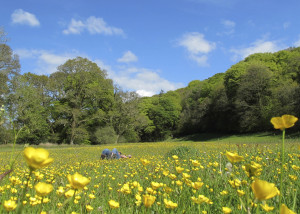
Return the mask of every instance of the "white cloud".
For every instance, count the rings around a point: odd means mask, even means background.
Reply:
[[[144,68],[130,67],[127,66],[123,67],[117,67],[114,71],[111,66],[107,65],[100,60],[96,60],[96,62],[100,68],[106,70],[108,73],[108,77],[112,79],[116,84],[120,85],[123,89],[136,91],[140,96],[151,96],[158,93],[162,90],[167,91],[171,90],[175,90],[178,88],[183,87],[183,84],[179,83],[173,83],[159,76],[159,70],[153,70]]]
[[[198,65],[204,66],[208,66],[207,62],[208,58],[206,55],[199,56],[195,55],[191,55],[190,57],[192,60],[196,61]]]
[[[138,61],[138,60],[137,56],[130,51],[128,51],[124,53],[122,57],[117,60],[119,62],[129,63],[130,62],[134,62]]]
[[[11,16],[12,22],[14,24],[22,24],[31,26],[33,27],[41,25],[39,21],[34,14],[27,12],[21,9],[18,9],[14,11]]]
[[[210,42],[204,39],[204,35],[196,32],[191,32],[193,33],[188,33],[183,36],[180,40],[178,44],[181,46],[185,47],[191,54],[208,53],[214,49],[215,47],[215,43]]]
[[[150,97],[156,94],[156,92],[143,90],[137,90],[136,93],[142,97]]]
[[[35,68],[33,71],[29,71],[41,75],[47,75],[53,73],[57,71],[57,67],[63,64],[69,59],[75,58],[78,54],[77,52],[71,53],[59,54],[55,54],[45,50],[34,50],[20,49],[15,51],[19,56],[21,60],[29,59],[33,60],[34,63],[36,63]]]
[[[231,49],[230,52],[234,53],[232,60],[235,61],[239,59],[243,59],[248,56],[255,53],[275,52],[284,48],[283,46],[278,43],[278,41],[266,41],[263,39],[259,39],[261,40],[257,40],[250,45],[249,47],[243,48],[238,49],[234,48]]]
[[[72,19],[70,23],[69,24],[67,29],[63,30],[63,34],[79,34],[85,30],[86,30],[91,34],[95,34],[114,35],[124,35],[124,33],[122,29],[110,26],[108,26],[106,22],[101,18],[97,18],[97,17],[92,16],[85,20],[86,21]]]
[[[234,24],[236,23],[230,20],[222,20],[221,22],[225,28],[234,28],[236,24]]]
[[[218,33],[216,34],[220,36],[226,35],[230,35],[234,33],[235,31],[235,27],[236,23],[234,21],[228,20],[221,20],[221,24],[222,24],[224,28],[224,32]]]
[[[184,47],[188,52],[191,59],[197,62],[199,66],[206,66],[208,57],[205,55],[207,54],[216,48],[216,44],[213,42],[208,41],[204,39],[204,35],[200,33],[196,32],[191,32],[193,33],[188,33],[184,35],[183,36],[179,41],[178,39],[178,45]]]
[[[135,91],[141,96],[151,96],[158,93],[162,90],[167,91],[171,90],[175,90],[178,88],[183,87],[183,84],[179,83],[173,83],[163,78],[159,75],[160,71],[142,68],[128,66],[124,66],[113,68],[109,65],[100,60],[94,60],[94,62],[98,64],[99,67],[107,72],[109,78],[110,78],[117,84],[126,90]],[[78,56],[83,56],[76,51],[69,53],[55,54],[49,51],[45,50],[36,50],[20,49],[15,51],[19,56],[21,61],[23,60],[33,65],[33,70],[23,72],[31,72],[35,73],[39,75],[47,75],[53,73],[57,71],[57,67],[65,63],[68,59],[72,59]]]
[[[77,21],[74,19],[72,19],[70,25],[69,23],[68,29],[64,30],[63,33],[66,34],[79,34],[84,30],[85,26],[82,21]]]

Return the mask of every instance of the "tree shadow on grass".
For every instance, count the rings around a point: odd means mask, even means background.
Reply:
[[[195,141],[193,142],[200,141],[213,141],[218,140],[225,139],[231,136],[233,136],[228,134],[212,133],[199,133],[201,134],[196,134],[190,135],[179,137],[174,140],[179,141]]]
[[[251,142],[260,141],[272,141],[276,140],[276,141],[281,139],[281,132],[261,132],[263,133],[258,133],[238,134],[233,134],[213,133],[202,133],[184,136],[175,139],[175,141],[189,141],[193,142],[206,141],[220,141],[227,142],[225,141],[232,142],[237,142],[242,141],[240,142],[247,141]],[[300,136],[299,132],[298,135],[289,135],[288,139],[289,138],[291,139],[293,138],[297,138],[297,136]]]

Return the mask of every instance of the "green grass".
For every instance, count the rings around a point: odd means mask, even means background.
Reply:
[[[50,214],[70,213],[74,211],[78,213],[102,213],[122,213],[201,213],[206,210],[209,214],[222,213],[222,207],[228,207],[233,210],[232,214],[243,213],[247,214],[247,208],[251,209],[251,213],[265,213],[251,206],[251,201],[258,204],[262,202],[255,200],[250,185],[253,181],[247,176],[242,167],[245,164],[250,164],[254,161],[262,166],[262,171],[259,179],[273,183],[279,188],[280,150],[281,136],[260,133],[260,134],[223,136],[210,134],[200,136],[196,139],[177,139],[177,142],[170,141],[149,143],[135,143],[88,146],[84,145],[58,145],[44,144],[39,146],[48,150],[54,161],[49,167],[37,170],[43,177],[39,181],[36,174],[31,175],[31,185],[26,192],[30,196],[23,197],[23,184],[28,178],[28,168],[23,155],[15,156],[15,163],[13,172],[0,181],[0,213],[5,213],[3,205],[5,200],[16,197],[19,203],[25,199],[27,203],[23,209],[24,213],[39,213],[43,210]],[[297,138],[291,136],[286,145],[286,163],[288,163],[284,169],[283,200],[286,205],[294,211],[299,210],[300,204],[297,196],[299,187],[299,169],[294,169],[300,166],[299,145]],[[65,191],[69,190],[67,175],[72,175],[76,172],[91,179],[86,190],[80,192],[79,203],[75,203],[73,199],[69,199],[64,195],[56,192],[60,187],[64,187]],[[54,190],[47,197],[51,202],[32,205],[29,198],[36,198],[36,192],[33,186],[39,182],[52,183]],[[100,159],[101,151],[105,148],[111,149],[115,147],[126,154],[131,154],[134,158],[108,161]],[[142,203],[140,207],[135,204],[138,189],[134,182],[144,188],[140,193],[141,197],[146,194],[154,194],[157,200],[150,208],[146,208]],[[12,149],[12,145],[1,145],[0,150],[0,174],[6,171]],[[235,163],[231,170],[227,171],[228,160],[225,155],[226,151],[236,152],[244,157],[244,161]],[[211,200],[213,204],[204,203],[200,205],[194,203],[191,198],[203,195]],[[278,196],[267,200],[268,205],[276,207],[272,213],[278,213]],[[165,207],[164,199],[171,200],[179,205],[173,210]],[[111,199],[120,203],[120,208],[114,210],[110,208],[108,203]],[[151,193],[152,182],[162,184],[155,193]],[[238,187],[234,187],[230,184],[233,180],[244,181]],[[191,182],[203,182],[203,186],[196,190]],[[126,183],[130,186],[131,193],[121,192]],[[15,183],[10,179],[14,176],[19,178],[21,183]],[[22,151],[24,147],[20,145],[15,145],[18,153]],[[245,191],[245,197],[237,194],[237,189]],[[95,209],[90,212],[86,211],[87,203]],[[242,200],[245,206],[242,211],[238,209]],[[150,164],[144,165],[142,159],[147,159]],[[65,204],[63,208],[58,208],[57,203]],[[289,176],[297,176],[297,180],[292,180]],[[94,194],[95,199],[90,199],[89,194]],[[229,193],[223,195],[219,194],[225,190]],[[179,173],[177,167],[185,170]],[[172,157],[175,153],[179,159]]]
[[[281,132],[277,131],[279,132],[265,132],[261,133],[245,134],[236,134],[228,135],[230,134],[210,133],[205,133],[192,135],[176,138],[169,141],[178,142],[212,142],[233,143],[237,144],[242,143],[259,143],[257,144],[266,143],[279,143],[282,141],[282,137]],[[287,133],[286,136],[286,142],[300,142],[300,138],[299,133],[295,133],[291,134]]]

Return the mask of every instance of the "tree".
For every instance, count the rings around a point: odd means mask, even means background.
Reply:
[[[271,81],[272,73],[264,64],[260,63],[252,62],[246,70],[245,74],[241,76],[240,83],[237,92],[235,103],[236,109],[239,116],[238,122],[240,131],[258,131],[262,130],[265,126],[266,122],[270,117],[270,113],[268,110],[271,104],[269,99],[271,95],[270,85]]]
[[[46,88],[48,77],[41,74],[41,76],[29,73],[23,74],[25,75],[20,75],[14,79],[14,93],[10,97],[10,107],[12,111],[14,111],[15,116],[14,119],[15,127],[20,127],[26,126],[27,132],[22,132],[19,138],[19,141],[37,144],[41,142],[47,142],[49,135],[50,128],[49,113],[49,109],[50,99]]]
[[[6,44],[7,40],[5,32],[3,28],[0,28],[0,106],[5,105],[5,109],[9,111],[9,99],[8,97],[13,93],[12,82],[15,76],[19,75],[20,69],[19,59],[17,55],[14,55],[12,49]],[[7,142],[7,139],[12,138],[11,133],[11,124],[7,123],[3,123],[5,124],[0,125],[0,128],[1,136],[8,136],[3,141]],[[10,111],[6,112],[11,115],[13,113]],[[7,121],[8,121],[6,117],[2,118]]]
[[[6,96],[8,96],[10,89],[10,85],[12,80],[14,76],[19,75],[20,69],[19,59],[17,55],[14,55],[12,49],[7,45],[6,44],[7,39],[6,38],[4,30],[0,27],[0,106],[4,104],[5,104],[5,100]]]
[[[180,101],[180,96],[175,92],[169,92],[167,93],[158,95],[150,98],[146,98],[142,101],[141,106],[144,106],[143,110],[143,114],[148,117],[148,124],[143,130],[142,139],[149,141],[163,140],[168,137],[172,136],[173,132],[177,129],[178,122],[180,117],[181,108]]]
[[[87,143],[91,140],[90,131],[92,129],[94,130],[96,125],[99,125],[103,119],[103,115],[109,111],[112,107],[114,90],[111,80],[106,78],[106,73],[97,66],[97,64],[92,62],[85,58],[78,57],[68,61],[64,64],[58,67],[58,71],[49,77],[58,80],[58,91],[52,93],[59,98],[53,102],[53,114],[57,128],[62,128],[63,132],[60,135],[68,137],[70,144],[79,143]],[[85,139],[82,138],[83,134],[84,132]]]
[[[110,111],[109,118],[111,126],[113,127],[116,134],[116,138],[115,142],[118,143],[120,139],[120,137],[124,137],[127,141],[135,141],[135,142],[139,140],[139,133],[142,128],[146,125],[146,119],[139,111],[138,107],[140,100],[140,98],[136,92],[125,92],[116,87],[114,97],[115,97],[114,106],[112,111]]]

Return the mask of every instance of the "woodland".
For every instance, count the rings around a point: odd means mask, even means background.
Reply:
[[[57,68],[57,71],[49,75],[39,75],[32,73],[22,73],[19,59],[7,43],[4,32],[0,32],[0,144],[12,143],[16,138],[18,144],[37,144],[44,143],[67,144],[103,144],[114,143],[162,141],[171,138],[203,133],[213,133],[232,134],[264,132],[274,130],[269,120],[273,117],[289,114],[299,117],[300,113],[300,48],[293,47],[273,53],[256,53],[233,65],[226,71],[220,71],[208,79],[191,81],[186,87],[166,92],[162,91],[158,94],[151,97],[140,97],[136,92],[125,91],[108,78],[106,71],[102,69],[95,63],[86,58],[78,57],[68,60]],[[290,130],[295,133],[299,131],[300,127],[296,126]]]

